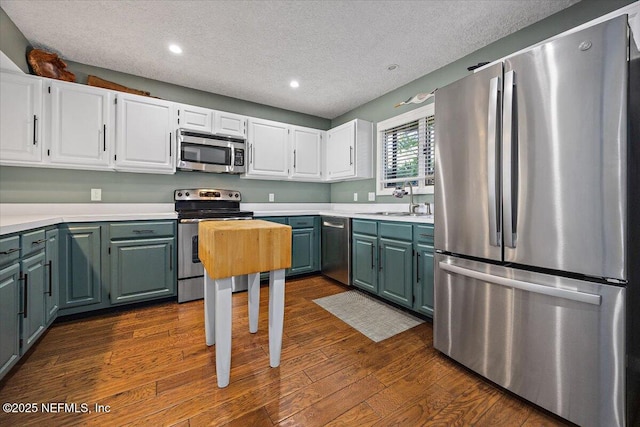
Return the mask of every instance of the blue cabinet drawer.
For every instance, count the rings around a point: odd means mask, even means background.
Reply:
[[[412,241],[412,225],[404,223],[380,222],[379,225],[379,236],[382,237],[397,240],[405,240]]]
[[[414,236],[414,240],[419,243],[425,243],[433,245],[434,233],[434,229],[433,225],[414,225],[413,228]]]
[[[19,236],[14,236],[0,239],[0,265],[4,265],[16,260],[20,258],[20,240]]]
[[[136,238],[149,238],[163,236],[174,236],[174,221],[163,221],[161,222],[140,222],[130,223],[130,222],[119,224],[120,223],[111,224],[109,228],[110,238],[113,239]]]
[[[297,217],[289,217],[288,222],[289,220],[289,225],[293,228],[309,228],[314,226],[314,217],[312,216],[301,216]]]
[[[354,219],[352,221],[352,232],[355,233],[373,235],[377,235],[377,221],[364,220]]]
[[[23,233],[21,237],[21,251],[22,257],[29,254],[40,250],[44,250],[46,243],[45,229],[40,229],[38,230]]]

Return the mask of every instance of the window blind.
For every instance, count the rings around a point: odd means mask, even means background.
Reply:
[[[385,188],[392,188],[409,181],[418,186],[418,181],[424,180],[424,185],[433,185],[433,180],[435,163],[434,130],[434,115],[383,130],[383,162],[381,182]]]

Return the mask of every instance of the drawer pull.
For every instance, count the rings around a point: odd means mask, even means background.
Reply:
[[[0,252],[0,255],[7,255],[16,252],[20,250],[20,248],[13,248],[8,250]]]
[[[32,244],[33,247],[33,245],[37,245],[45,243],[47,241],[46,237],[45,239],[40,239],[36,241],[34,241],[30,244]]]
[[[432,235],[423,233],[420,233],[420,236],[423,237],[432,237]]]
[[[131,232],[138,234],[154,234],[155,232],[154,230],[148,229],[141,229],[139,230],[135,229]]]

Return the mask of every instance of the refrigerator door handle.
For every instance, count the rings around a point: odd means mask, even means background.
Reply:
[[[517,208],[514,204],[517,200],[514,193],[517,189],[517,125],[514,127],[514,116],[517,121],[517,111],[514,115],[514,108],[515,72],[510,69],[504,76],[503,131],[502,137],[503,147],[503,169],[502,173],[503,183],[503,193],[504,243],[506,247],[516,248]]]
[[[490,80],[488,111],[487,144],[487,175],[488,197],[489,231],[489,242],[491,246],[501,246],[499,208],[500,201],[498,197],[500,183],[497,167],[500,163],[499,158],[499,146],[500,110],[500,93],[501,77],[495,77]]]
[[[563,289],[512,279],[505,278],[450,264],[441,260],[438,264],[441,269],[453,273],[490,283],[521,290],[533,293],[585,303],[593,305],[601,305],[601,296],[587,293]]]

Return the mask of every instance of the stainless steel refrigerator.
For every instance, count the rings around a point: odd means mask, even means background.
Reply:
[[[538,46],[480,71],[436,91],[435,282],[434,347],[438,350],[503,387],[548,410],[582,426],[616,426],[640,424],[637,411],[640,358],[640,279],[639,225],[640,221],[639,133],[638,94],[638,54],[625,15]]]

